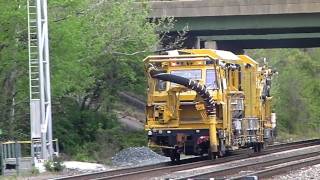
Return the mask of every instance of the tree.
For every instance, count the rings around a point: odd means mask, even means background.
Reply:
[[[274,79],[272,89],[274,100],[274,108],[278,118],[278,126],[281,131],[287,132],[293,134],[299,134],[303,136],[309,136],[318,135],[320,120],[320,103],[319,105],[320,98],[319,94],[320,90],[319,86],[320,68],[319,53],[320,53],[319,49],[309,49],[306,51],[299,49],[279,49],[275,50],[252,50],[247,52],[257,59],[263,57],[267,57],[269,64],[280,73]]]
[[[88,142],[94,142],[98,133],[108,129],[115,129],[114,132],[120,132],[119,126],[113,113],[113,105],[117,99],[117,91],[129,90],[143,94],[145,82],[143,72],[142,60],[147,53],[154,51],[159,41],[158,33],[161,23],[156,24],[148,20],[148,6],[137,4],[133,1],[99,0],[50,0],[49,5],[49,34],[53,105],[54,136],[58,137],[66,151],[72,152],[77,146],[83,146]],[[0,83],[4,86],[0,86],[0,124],[3,130],[5,139],[28,139],[30,134],[28,72],[27,33],[27,12],[26,1],[13,1],[5,0],[0,2]]]
[[[28,120],[27,112],[28,98],[28,90],[27,88],[28,80],[27,69],[28,71],[26,39],[27,34],[25,10],[26,4],[25,2],[4,0],[0,2],[0,80],[0,125],[3,132],[2,139],[26,138],[27,134],[20,129],[28,129],[29,127],[24,122]]]
[[[146,55],[154,50],[159,41],[158,33],[161,22],[156,24],[147,20],[148,12],[148,6],[139,6],[132,1],[121,2],[113,0],[105,1],[61,1],[51,1],[50,8],[50,12],[52,15],[50,20],[52,75],[53,73],[53,89],[55,100],[58,104],[54,106],[54,127],[55,133],[61,140],[67,152],[76,152],[75,149],[80,149],[80,153],[85,154],[90,151],[88,147],[95,147],[92,143],[104,136],[103,133],[111,132],[120,135],[122,131],[116,121],[113,113],[114,105],[117,100],[117,92],[127,90],[142,94],[144,93],[145,85],[142,60]],[[64,136],[65,132],[69,132],[72,128],[67,140]],[[117,140],[116,136],[109,136],[109,139]],[[121,141],[117,148],[125,147]]]

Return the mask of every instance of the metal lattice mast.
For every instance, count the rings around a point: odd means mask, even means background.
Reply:
[[[29,74],[30,96],[30,110],[31,130],[32,152],[32,156],[37,158],[46,160],[51,159],[53,154],[52,135],[51,103],[51,97],[50,74],[49,63],[48,30],[47,7],[47,0],[27,0],[28,4],[28,34],[29,56]]]

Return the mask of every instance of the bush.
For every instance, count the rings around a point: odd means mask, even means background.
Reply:
[[[62,171],[65,167],[63,164],[63,162],[61,158],[56,157],[52,160],[50,160],[46,162],[45,163],[44,165],[47,171],[54,172],[58,172]]]
[[[39,169],[35,168],[37,167],[32,167],[31,172],[32,175],[36,175],[40,174]]]

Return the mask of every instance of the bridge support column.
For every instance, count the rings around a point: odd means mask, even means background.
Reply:
[[[212,40],[207,40],[203,39],[200,37],[196,37],[196,39],[195,46],[193,46],[197,49],[218,49],[218,45],[216,41]]]
[[[204,48],[207,49],[218,49],[218,46],[216,41],[205,41],[204,44]]]

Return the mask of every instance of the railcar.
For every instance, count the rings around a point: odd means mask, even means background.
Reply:
[[[241,148],[251,148],[258,153],[268,143],[273,141],[276,122],[275,113],[271,113],[271,99],[270,90],[273,71],[265,65],[259,66],[259,64],[247,55],[236,55],[231,52],[211,49],[187,49],[183,50],[170,51],[164,55],[149,56],[144,59],[145,73],[148,83],[145,127],[151,148],[160,148],[165,156],[170,157],[172,161],[179,161],[180,154],[193,155],[203,155],[208,154],[209,158],[213,159],[219,156],[223,156],[230,151]]]

